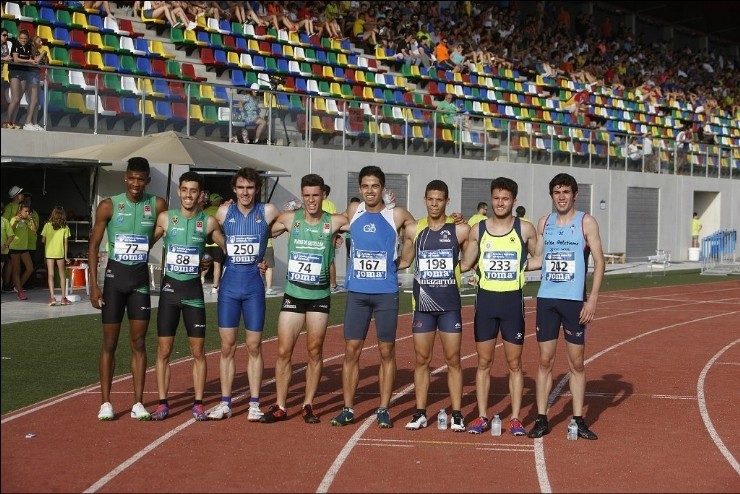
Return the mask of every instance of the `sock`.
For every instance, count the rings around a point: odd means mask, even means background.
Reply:
[[[421,413],[422,414],[426,417],[426,409],[417,409],[417,413]]]
[[[538,414],[537,419],[546,423],[548,422],[547,417],[546,415],[542,414]]]
[[[460,416],[462,415],[461,410],[452,410],[451,416]]]
[[[252,403],[260,404],[259,403],[259,397],[251,397],[249,401],[251,407]]]
[[[349,413],[353,415],[354,413],[354,409],[351,407],[344,407],[344,410],[348,411]]]
[[[168,407],[168,400],[166,399],[162,400],[159,400],[159,404]]]
[[[194,406],[201,405],[203,404],[203,401],[201,400],[194,400]]]
[[[584,422],[584,420],[582,416],[575,416],[574,414],[573,419],[577,420],[575,421],[577,422]]]
[[[227,403],[230,408],[232,407],[232,400],[230,396],[222,396],[221,398],[221,402],[223,402]]]

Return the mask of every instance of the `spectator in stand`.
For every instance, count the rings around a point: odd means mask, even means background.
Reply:
[[[314,33],[313,22],[310,17],[306,18],[300,17],[295,3],[291,2],[287,6],[284,10],[284,14],[290,21],[294,25],[296,32],[302,28],[303,28],[307,35],[312,36]]]
[[[262,27],[266,27],[270,24],[260,16],[253,8],[250,2],[233,2],[241,5],[244,7],[245,17],[246,17],[245,24],[251,20],[253,24]]]
[[[28,30],[22,29],[19,33],[18,42],[14,44],[11,50],[12,64],[9,73],[11,92],[11,99],[7,112],[7,120],[4,124],[3,128],[10,128],[30,130],[43,130],[32,122],[38,102],[40,70],[37,68],[38,62],[33,56],[33,49]],[[24,94],[28,94],[29,103],[24,126],[14,123]]]
[[[452,125],[456,123],[458,108],[453,102],[453,93],[446,93],[442,101],[437,104],[437,108],[442,114],[438,116],[438,120],[447,125]]]
[[[690,144],[693,140],[693,130],[690,122],[685,122],[683,127],[676,137],[676,151],[677,155],[676,162],[676,174],[682,174],[688,166],[688,155]]]
[[[335,1],[329,1],[326,5],[325,9],[322,15],[323,21],[323,26],[330,38],[338,39],[342,39],[342,29],[338,22],[340,15],[340,11],[338,3]]]
[[[563,103],[563,110],[571,113],[575,118],[584,113],[588,107],[590,99],[590,93],[587,88],[576,93]]]
[[[253,140],[251,142],[257,144],[261,144],[265,138],[265,133],[267,129],[267,121],[261,115],[260,101],[258,95],[259,85],[255,83],[250,87],[250,91],[241,103],[242,109],[242,118],[245,125],[256,126]],[[248,130],[246,127],[242,130],[242,134],[244,143],[249,143]]]
[[[455,69],[455,65],[450,58],[450,55],[448,45],[448,40],[446,36],[436,45],[435,52],[436,62],[438,68],[446,70],[451,70]]]
[[[99,0],[95,1],[83,1],[82,4],[85,9],[98,9],[101,15],[107,16],[113,20],[115,20],[115,17],[108,1],[106,0]]]
[[[187,17],[186,10],[189,6],[189,2],[183,1],[171,1],[170,4],[171,14],[173,18],[178,19],[172,27],[179,27],[185,25],[187,30],[193,30],[197,27],[197,23],[191,20]]]

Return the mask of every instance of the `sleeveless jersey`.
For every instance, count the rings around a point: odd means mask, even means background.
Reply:
[[[309,225],[305,219],[305,211],[302,207],[295,212],[293,223],[289,233],[287,279],[285,293],[298,298],[312,300],[320,299],[330,296],[329,269],[335,253],[332,237],[332,223],[331,214],[324,212],[319,222],[315,225]]]
[[[268,225],[265,219],[265,208],[263,203],[255,203],[251,211],[245,216],[240,212],[236,203],[232,203],[228,209],[222,226],[226,241],[227,253],[225,267],[257,269],[256,265],[261,262],[266,249],[268,234]]]
[[[414,310],[422,312],[436,312],[457,310],[461,309],[461,303],[459,290],[460,282],[460,274],[459,263],[460,247],[456,233],[456,226],[451,218],[447,218],[446,223],[437,231],[429,229],[428,221],[426,217],[418,221],[416,235],[414,241],[416,257],[413,290],[413,298]]]
[[[358,207],[350,223],[350,232],[352,236],[352,241],[349,264],[347,268],[347,287],[349,291],[368,294],[394,293],[398,292],[397,270],[395,262],[396,257],[397,233],[393,217],[393,209],[386,209],[376,213],[366,211],[364,201]]]
[[[525,283],[525,278],[524,274],[527,255],[527,249],[521,235],[521,220],[515,216],[512,229],[506,234],[499,236],[491,235],[487,230],[485,221],[479,222],[479,256],[477,269],[479,277],[479,288],[491,292],[507,292],[521,290]]]
[[[163,239],[166,253],[165,264],[165,274],[171,278],[183,281],[198,278],[200,274],[200,263],[204,250],[207,237],[207,223],[208,215],[200,210],[190,219],[184,217],[179,210],[168,210],[168,230]]]
[[[583,220],[585,213],[578,211],[573,221],[569,225],[561,226],[556,225],[556,214],[549,215],[546,221],[544,229],[544,249],[542,265],[542,279],[537,297],[542,298],[548,298],[584,301],[586,296],[586,274],[587,268],[586,261],[590,253],[583,230]]]
[[[110,197],[114,207],[113,215],[107,226],[108,238],[108,251],[114,260],[129,265],[147,262],[151,239],[156,221],[156,196],[151,194],[144,194],[142,200],[136,203],[130,202],[125,193]]]

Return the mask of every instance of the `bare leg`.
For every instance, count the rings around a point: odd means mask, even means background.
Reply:
[[[149,321],[147,320],[129,320],[130,332],[131,360],[131,367],[134,389],[134,403],[143,402],[143,393],[145,381],[147,360],[146,345],[145,339]]]

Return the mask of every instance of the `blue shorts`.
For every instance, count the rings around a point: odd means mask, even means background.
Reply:
[[[378,340],[384,342],[395,342],[398,318],[399,302],[398,293],[378,294],[366,294],[349,291],[346,304],[344,323],[344,336],[346,340],[365,340],[368,332],[371,319],[374,315]]]
[[[523,295],[521,290],[505,292],[495,292],[479,289],[477,294],[474,321],[474,335],[476,343],[497,339],[500,330],[503,341],[514,344],[523,345],[525,332],[524,307]]]
[[[233,266],[229,266],[225,271],[220,283],[219,288],[217,308],[219,328],[237,328],[243,315],[245,329],[252,331],[262,332],[264,327],[266,306],[265,295],[265,285],[258,269],[254,267],[248,270]]]
[[[561,325],[562,325],[565,340],[570,343],[581,345],[585,345],[585,335],[586,325],[579,324],[580,314],[584,301],[542,298],[538,298],[536,318],[537,326],[537,341],[542,342],[554,340],[558,338]]]
[[[11,70],[9,73],[9,79],[17,78],[21,81],[26,81],[26,83],[30,85],[34,85],[38,86],[40,82],[40,72],[36,70],[29,70],[25,71],[19,70]]]
[[[462,319],[460,310],[453,310],[451,311],[425,312],[415,311],[412,326],[412,333],[422,333],[433,332],[439,329],[440,332],[453,333],[462,333]]]

